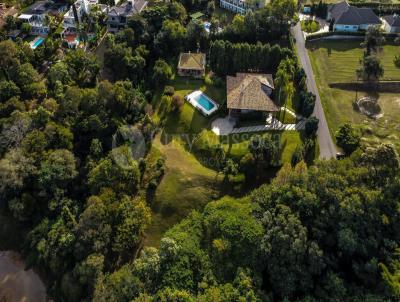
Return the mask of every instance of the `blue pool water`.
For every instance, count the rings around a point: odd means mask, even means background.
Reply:
[[[207,22],[204,22],[204,26],[205,30],[209,33],[210,31],[211,23]]]
[[[36,49],[37,47],[43,43],[44,39],[45,38],[38,38],[32,46],[32,49]]]
[[[194,98],[198,103],[201,107],[202,107],[207,111],[209,111],[215,107],[215,104],[209,100],[207,96],[203,94],[200,94],[194,97]]]

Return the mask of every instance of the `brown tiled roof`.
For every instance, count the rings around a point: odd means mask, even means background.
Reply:
[[[227,76],[227,107],[230,109],[241,109],[274,112],[279,110],[279,108],[268,95],[265,89],[267,87],[274,89],[272,75],[270,74],[259,74],[241,73],[237,73],[235,77]]]
[[[181,53],[179,59],[178,68],[181,69],[200,70],[204,70],[205,66],[206,55],[203,53]]]

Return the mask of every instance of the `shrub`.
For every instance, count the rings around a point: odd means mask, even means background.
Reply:
[[[315,137],[318,129],[319,119],[315,117],[311,117],[307,119],[305,123],[305,133],[307,136],[308,137]]]
[[[347,124],[342,125],[336,133],[335,138],[336,136],[337,145],[343,149],[343,150],[346,154],[350,154],[356,150],[360,143],[360,136],[350,124],[346,123]]]
[[[169,96],[164,95],[161,99],[161,102],[158,111],[158,115],[159,115],[161,120],[167,116],[170,113],[172,105],[171,104],[171,97]]]
[[[184,101],[181,95],[175,94],[172,98],[172,102],[173,110],[176,111],[181,111],[182,107],[184,103]]]
[[[310,92],[302,91],[300,94],[298,101],[299,102],[294,105],[296,105],[296,109],[305,117],[310,117],[314,109],[316,98],[314,94]]]
[[[145,97],[148,102],[151,102],[153,97],[153,94],[151,90],[146,90],[145,93]]]
[[[301,22],[301,26],[302,30],[308,33],[312,33],[317,32],[320,28],[320,26],[318,22],[313,20],[304,20],[302,21]]]
[[[216,75],[213,75],[212,78],[212,82],[215,87],[222,87],[224,83],[222,79]]]
[[[175,91],[173,86],[167,86],[169,85],[165,86],[163,94],[166,95],[170,96],[174,95]]]
[[[195,138],[193,142],[193,151],[204,156],[208,157],[212,157],[213,151],[213,146],[215,146],[218,142],[218,138],[212,131],[204,129],[203,131],[198,134]]]
[[[255,160],[252,154],[249,152],[242,157],[239,164],[239,170],[243,173],[244,173],[247,180],[249,180],[254,179],[256,171],[255,166]]]
[[[292,153],[291,163],[292,167],[296,166],[297,164],[303,160],[304,160],[304,147],[300,145],[301,146],[297,146],[293,154]]]

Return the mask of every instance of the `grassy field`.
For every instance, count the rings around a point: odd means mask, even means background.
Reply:
[[[147,232],[145,245],[158,247],[161,237],[166,230],[186,216],[193,210],[201,210],[206,204],[219,196],[220,186],[220,177],[216,178],[216,172],[203,166],[192,154],[186,151],[179,141],[174,140],[166,144],[161,143],[160,136],[154,140],[152,152],[160,152],[166,159],[166,169],[165,174],[160,184],[157,189],[151,204],[153,215],[153,221]]]
[[[166,166],[165,174],[161,182],[157,188],[155,194],[150,202],[153,214],[153,221],[146,234],[145,245],[157,247],[165,231],[185,217],[193,210],[202,210],[207,203],[217,199],[226,194],[237,196],[242,196],[250,188],[242,188],[243,176],[241,174],[231,180],[229,184],[223,184],[221,174],[217,175],[215,171],[204,166],[201,162],[208,158],[199,158],[185,148],[179,139],[173,139],[166,144],[159,135],[153,142],[152,152],[163,156],[166,160],[165,164]],[[249,139],[256,133],[229,135],[231,136],[219,137],[208,131],[207,134],[210,135],[209,142],[211,144],[221,143],[228,154],[234,158],[239,159],[248,152],[248,145]],[[274,134],[281,136],[281,141],[283,146],[282,159],[283,162],[290,162],[293,153],[297,145],[301,143],[300,133],[296,131],[274,132]],[[271,169],[271,177],[276,173],[276,169]]]
[[[292,154],[297,146],[301,144],[301,133],[297,131],[273,131],[265,132],[233,134],[226,136],[219,136],[215,135],[212,131],[206,131],[208,132],[203,132],[201,136],[202,144],[207,144],[210,146],[220,144],[224,147],[225,151],[229,156],[239,162],[244,155],[248,153],[248,145],[251,138],[256,135],[279,135],[282,147],[282,154],[281,158],[282,162],[290,162]]]
[[[190,148],[194,138],[201,132],[205,134],[204,144],[214,145],[220,143],[225,149],[229,156],[239,161],[241,157],[247,153],[249,140],[255,133],[244,134],[221,137],[216,136],[209,128],[213,117],[206,117],[188,103],[185,102],[180,112],[170,112],[166,117],[165,124],[162,131],[155,139],[149,156],[156,158],[160,156],[164,157],[166,169],[162,180],[155,192],[148,200],[153,212],[153,221],[147,232],[145,244],[149,246],[158,246],[161,238],[165,231],[185,217],[193,210],[202,210],[207,203],[225,195],[242,196],[250,189],[244,185],[244,176],[241,174],[235,177],[227,184],[222,183],[222,175],[217,175],[216,171],[210,168],[210,158],[197,154]],[[225,82],[220,86],[212,85],[210,80],[196,80],[188,78],[177,77],[167,85],[173,86],[176,93],[183,97],[192,91],[200,89],[215,101],[222,105],[226,100]],[[301,133],[293,131],[273,133],[280,136],[283,147],[282,162],[290,162],[293,153],[297,145],[301,143]],[[153,104],[157,115],[160,107],[161,93],[154,95]],[[272,169],[268,173],[275,174],[277,169]],[[290,120],[290,116],[286,114],[285,120]]]
[[[371,93],[360,91],[357,92],[357,97],[371,94],[377,98],[383,112],[383,117],[377,120],[371,119],[357,112],[353,108],[353,102],[356,98],[356,91],[338,89],[328,86],[333,83],[351,83],[356,81],[355,71],[359,65],[359,60],[362,55],[362,50],[359,45],[361,41],[317,41],[309,44],[309,53],[316,79],[328,124],[333,135],[340,125],[346,122],[350,122],[362,129],[363,141],[368,144],[375,144],[381,142],[393,142],[400,150],[400,143],[397,142],[400,135],[400,130],[398,126],[400,121],[400,95],[392,93]],[[384,77],[385,80],[400,80],[400,69],[396,69],[393,63],[394,56],[400,52],[400,47],[392,45],[385,45],[381,54],[381,57],[385,72]]]
[[[226,150],[232,157],[236,158],[240,158],[248,152],[248,144],[251,137],[255,135],[266,135],[261,133],[250,133],[246,134],[233,134],[222,138],[221,142]],[[281,158],[282,162],[290,162],[293,153],[296,147],[301,144],[301,136],[300,132],[296,131],[276,131],[272,132],[268,132],[268,134],[280,136],[280,140],[282,144],[283,149]]]

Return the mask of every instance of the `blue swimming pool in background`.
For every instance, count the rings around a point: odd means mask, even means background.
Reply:
[[[43,43],[44,39],[44,38],[41,37],[37,39],[32,46],[32,49],[36,49],[37,47]]]
[[[198,95],[193,98],[198,102],[198,104],[202,107],[207,111],[209,111],[215,107],[215,104],[211,101],[209,100],[207,96],[202,93]]]

